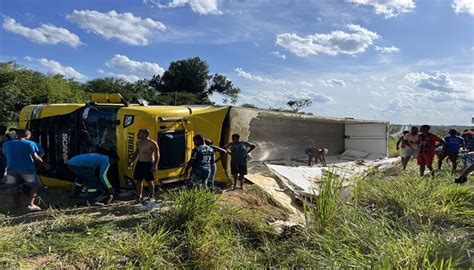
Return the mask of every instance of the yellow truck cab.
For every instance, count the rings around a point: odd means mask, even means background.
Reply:
[[[156,181],[169,182],[183,180],[182,175],[186,163],[190,157],[193,146],[192,137],[196,134],[200,134],[213,141],[215,145],[225,145],[230,134],[225,134],[223,129],[230,107],[198,106],[148,106],[144,103],[140,104],[127,104],[119,94],[92,94],[92,103],[84,104],[64,104],[30,105],[23,108],[20,114],[19,127],[31,129],[34,139],[45,149],[45,161],[53,167],[49,170],[41,173],[41,182],[48,186],[69,186],[74,181],[74,177],[64,164],[68,159],[79,154],[93,152],[99,146],[117,152],[120,158],[118,166],[110,170],[109,177],[116,180],[116,185],[123,187],[130,187],[134,185],[132,180],[133,172],[128,169],[128,159],[135,152],[138,130],[144,128],[150,130],[150,138],[157,141],[160,148],[160,156],[159,169],[155,174]],[[223,164],[227,164],[224,158],[217,168],[216,181],[224,181],[228,180]]]

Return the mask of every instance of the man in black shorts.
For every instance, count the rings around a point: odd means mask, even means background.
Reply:
[[[254,148],[255,150],[256,145],[244,141],[240,141],[240,135],[235,133],[232,137],[232,142],[226,145],[225,148],[231,155],[231,173],[233,177],[234,183],[234,189],[237,185],[237,181],[240,181],[240,186],[242,190],[243,188],[244,177],[247,173],[247,161],[248,155]]]
[[[136,145],[136,149],[134,153],[131,157],[129,161],[129,169],[131,170],[133,167],[133,163],[138,156],[138,160],[135,167],[134,176],[134,180],[137,181],[137,201],[142,202],[142,197],[144,182],[142,181],[147,181],[148,186],[150,191],[150,202],[154,202],[154,191],[155,187],[154,182],[154,174],[157,170],[160,157],[158,144],[153,140],[149,138],[149,131],[146,129],[140,129],[137,136],[139,140]]]

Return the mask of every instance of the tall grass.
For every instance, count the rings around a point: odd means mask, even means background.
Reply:
[[[324,176],[318,197],[305,205],[307,220],[306,226],[279,235],[269,223],[273,218],[266,212],[260,212],[255,208],[245,208],[223,204],[219,196],[203,190],[184,190],[169,193],[165,199],[173,202],[173,207],[156,217],[145,213],[126,216],[121,219],[96,218],[85,213],[80,215],[68,215],[56,210],[49,210],[50,219],[40,222],[14,226],[5,223],[0,229],[0,267],[5,268],[20,267],[25,261],[30,262],[42,257],[48,257],[47,268],[87,267],[92,268],[195,268],[199,269],[246,268],[418,268],[437,269],[472,267],[472,259],[468,252],[474,248],[473,233],[474,188],[472,184],[462,186],[453,184],[449,179],[450,175],[441,175],[434,179],[417,177],[414,171],[395,177],[376,172],[370,176],[356,181],[351,193],[351,202],[343,201],[341,179],[333,174]]]

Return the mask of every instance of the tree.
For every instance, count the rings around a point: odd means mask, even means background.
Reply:
[[[246,108],[251,108],[258,109],[258,107],[256,105],[248,103],[245,103],[240,106]]]
[[[219,74],[209,75],[209,65],[198,57],[181,60],[171,62],[168,69],[162,76],[156,75],[150,80],[150,86],[157,90],[160,93],[167,93],[171,92],[186,93],[195,95],[199,103],[206,104],[210,104],[209,96],[215,93],[218,93],[224,96],[224,102],[226,102],[229,98],[231,102],[236,103],[240,89],[224,76]]]
[[[10,123],[16,122],[19,111],[26,105],[45,103],[74,102],[83,102],[86,97],[82,84],[72,79],[66,79],[63,75],[55,74],[45,74],[27,69],[19,65],[13,62],[0,63],[0,121]]]
[[[287,102],[287,105],[295,112],[297,112],[304,108],[311,106],[312,102],[312,100],[308,99],[299,99],[297,100],[292,100]]]

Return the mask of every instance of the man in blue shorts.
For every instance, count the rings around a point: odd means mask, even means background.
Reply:
[[[193,137],[193,141],[196,147],[193,149],[190,160],[188,162],[183,175],[187,176],[190,169],[191,169],[191,182],[194,187],[201,188],[206,188],[208,179],[210,175],[211,167],[211,162],[213,159],[214,154],[214,150],[210,147],[205,144],[204,139],[202,135],[196,135]]]
[[[452,164],[452,171],[455,172],[457,168],[457,163],[459,152],[460,149],[465,146],[465,142],[463,138],[459,136],[457,136],[457,131],[453,129],[450,129],[448,133],[450,134],[450,135],[444,138],[445,144],[445,148],[444,146],[443,151],[440,156],[439,154],[438,161],[438,170],[441,170],[442,162],[446,157],[448,157]]]
[[[6,169],[7,173],[6,178],[6,184],[11,186],[11,195],[16,206],[20,207],[20,196],[18,188],[22,181],[26,183],[31,189],[29,201],[27,208],[31,211],[38,211],[42,209],[34,203],[39,188],[41,184],[36,173],[35,160],[40,166],[44,166],[47,170],[50,166],[44,162],[38,154],[39,150],[36,143],[30,140],[31,136],[31,131],[24,129],[19,129],[16,131],[18,139],[5,142],[3,145],[3,152],[7,159],[7,165]]]
[[[109,152],[108,155],[93,153],[82,154],[75,156],[67,161],[69,169],[77,175],[79,183],[87,185],[87,202],[92,206],[104,206],[104,203],[98,202],[96,199],[101,182],[103,187],[108,191],[109,195],[106,201],[109,203],[112,201],[114,191],[107,177],[107,174],[110,164],[116,163],[119,159],[116,153]],[[99,172],[100,183],[96,175],[97,168]]]

